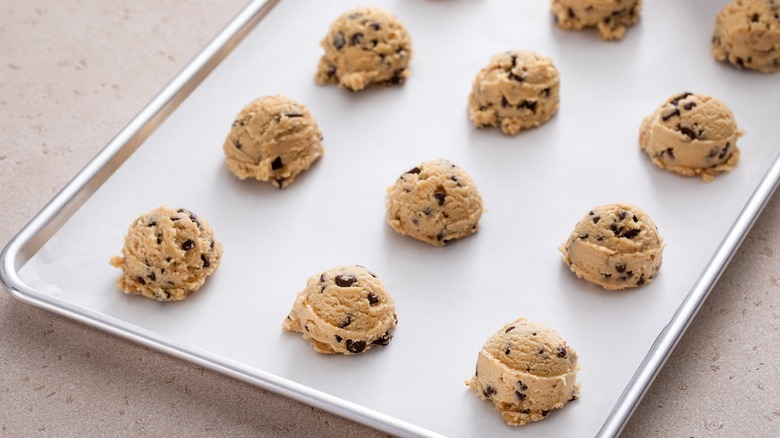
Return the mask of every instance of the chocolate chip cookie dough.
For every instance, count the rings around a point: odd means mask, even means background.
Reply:
[[[111,259],[110,264],[124,271],[116,283],[125,293],[141,295],[159,301],[175,301],[182,300],[202,286],[206,280],[219,266],[223,247],[215,241],[213,232],[206,220],[183,208],[175,210],[163,206],[137,217],[130,226],[126,235],[122,256],[116,256]]]
[[[745,134],[737,126],[731,111],[724,103],[713,97],[702,94],[694,94],[686,92],[669,98],[652,114],[644,118],[640,128],[639,141],[641,149],[645,151],[656,166],[685,176],[700,176],[709,183],[719,173],[732,170],[739,160],[740,152],[737,146],[737,139]]]
[[[388,188],[386,219],[389,225],[400,234],[407,235],[435,246],[444,246],[447,241],[468,236],[477,231],[479,219],[484,211],[481,196],[473,180],[463,169],[444,159],[439,159],[421,163],[400,176],[394,185]]]
[[[716,17],[711,47],[713,56],[720,61],[727,61],[740,68],[746,68],[768,73],[780,71],[780,2],[773,0],[735,0],[725,6]]]
[[[563,29],[578,30],[589,27],[597,27],[601,38],[605,40],[619,40],[623,38],[628,28],[637,22],[642,4],[642,0],[552,0],[551,8],[559,27]]]
[[[557,112],[559,103],[559,74],[551,59],[526,50],[514,50],[498,54],[492,57],[489,64],[479,72],[473,83],[469,101],[469,117],[478,128],[490,126],[499,126],[506,135],[514,135],[525,129],[531,128],[545,123]]]
[[[405,27],[396,17],[381,9],[374,7],[359,7],[346,12],[334,21],[320,45],[326,50],[319,63],[316,81],[321,85],[333,83],[352,91],[360,91],[372,83],[389,84],[402,84],[409,76],[409,63],[412,57],[411,38]]]
[[[584,216],[575,227],[568,239],[560,248],[564,261],[577,276],[608,290],[618,290],[637,287],[650,283],[660,269],[664,244],[655,224],[648,214],[639,207],[627,204],[618,203],[595,207]]]
[[[302,333],[316,351],[325,354],[341,353],[348,355],[364,352],[376,346],[386,346],[392,338],[391,332],[397,323],[394,301],[383,284],[374,273],[359,265],[335,267],[314,275],[308,279],[306,287],[298,294],[291,311],[283,323],[283,328],[289,331]]]
[[[579,398],[579,386],[575,382],[577,373],[580,368],[577,353],[557,332],[543,325],[522,318],[506,325],[488,339],[478,356],[475,374],[466,384],[475,390],[480,399],[491,401],[509,425],[519,426],[527,423],[544,419],[551,410],[563,408],[565,404]]]
[[[315,119],[304,105],[284,96],[277,95],[259,98],[244,107],[237,116],[223,146],[227,167],[241,180],[251,177],[261,181],[269,181],[278,188],[283,188],[292,183],[297,175],[308,168],[323,155],[322,136]]]

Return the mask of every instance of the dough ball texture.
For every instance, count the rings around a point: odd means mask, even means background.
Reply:
[[[397,323],[394,301],[376,274],[359,265],[335,266],[308,279],[305,289],[299,292],[290,313],[283,323],[283,328],[289,331],[302,333],[304,339],[308,340],[316,352],[326,354],[342,353],[348,355],[364,352],[376,346],[386,346],[392,338],[391,332]]]
[[[477,231],[479,219],[484,211],[481,196],[473,180],[463,169],[444,159],[438,159],[424,162],[401,175],[393,186],[387,188],[388,195],[386,217],[388,224],[397,232],[436,246],[444,246],[447,241],[468,236]]]
[[[332,23],[328,32],[321,44],[325,51],[319,63],[316,81],[321,85],[333,83],[352,91],[359,91],[371,84],[403,84],[410,74],[408,67],[412,56],[411,37],[402,23],[390,13],[375,7],[360,7],[345,12]]]
[[[559,27],[563,29],[574,30],[580,30],[584,28],[597,27],[601,38],[605,40],[619,40],[623,38],[628,28],[638,21],[643,0],[552,0],[551,8]]]
[[[768,73],[780,71],[780,1],[772,0],[735,0],[725,6],[716,17],[711,47],[713,56],[720,61],[727,61],[739,68],[746,68]]]
[[[259,98],[244,107],[238,115],[223,146],[226,157],[226,166],[241,180],[251,177],[261,181],[269,181],[276,187],[283,188],[292,183],[297,175],[308,168],[323,155],[322,136],[315,119],[304,105],[284,96],[278,95]]]
[[[201,287],[209,276],[218,268],[222,254],[222,245],[215,241],[213,231],[206,220],[183,208],[175,210],[163,206],[137,217],[130,226],[126,235],[122,255],[113,257],[110,262],[114,267],[121,268],[123,273],[116,283],[127,294],[136,294],[160,301],[177,301],[182,300]]]
[[[578,277],[609,290],[618,290],[637,287],[650,283],[660,269],[664,244],[655,224],[648,214],[639,207],[628,204],[617,203],[595,207],[580,220],[567,240],[559,249],[563,254],[563,260]]]
[[[640,128],[639,141],[641,149],[647,153],[654,164],[664,169],[686,176],[700,176],[709,183],[719,173],[732,170],[739,160],[740,152],[737,146],[737,139],[745,134],[737,126],[731,110],[721,101],[713,97],[701,94],[683,93],[669,98],[652,114],[644,118]]]
[[[480,399],[492,401],[495,407],[509,425],[519,426],[530,422],[544,419],[551,410],[561,408],[568,402],[579,398],[579,386],[575,382],[579,366],[577,353],[557,332],[543,325],[522,318],[506,325],[489,338],[478,355],[475,375],[466,384],[475,390]]]
[[[478,128],[493,126],[500,127],[505,135],[515,135],[522,130],[538,126],[549,120],[558,110],[560,81],[558,72],[551,59],[526,50],[515,50],[498,54],[492,57],[489,64],[479,72],[473,83],[469,101],[469,117]]]

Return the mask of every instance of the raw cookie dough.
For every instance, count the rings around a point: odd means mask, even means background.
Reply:
[[[321,46],[326,50],[319,63],[316,81],[321,85],[335,83],[352,91],[360,91],[372,83],[401,84],[409,77],[408,65],[412,57],[411,38],[405,27],[396,17],[381,9],[374,7],[359,7],[346,12],[333,22],[326,37],[321,42]]]
[[[472,178],[461,168],[444,159],[424,162],[401,175],[394,185],[388,188],[388,196],[386,218],[389,225],[400,234],[407,235],[435,246],[444,246],[447,241],[468,236],[476,232],[479,219],[483,211],[482,199]]]
[[[126,235],[122,256],[116,256],[111,259],[110,264],[124,271],[116,283],[125,293],[136,294],[160,301],[176,301],[185,299],[191,293],[198,290],[219,265],[222,253],[222,246],[215,241],[212,229],[204,219],[183,208],[175,210],[162,206],[136,218],[130,226]]]
[[[687,176],[700,176],[707,182],[712,181],[715,175],[721,172],[732,170],[737,164],[740,154],[736,140],[745,133],[738,129],[731,110],[721,101],[713,97],[701,94],[683,93],[669,98],[652,115],[645,117],[640,127],[639,142],[642,149],[647,153],[654,164],[664,169]]]
[[[292,183],[297,175],[308,168],[323,154],[322,135],[314,118],[305,106],[283,95],[260,97],[243,108],[234,121],[223,147],[226,157],[226,165],[239,179],[253,177],[261,181],[269,181],[277,187],[283,188]]]
[[[773,0],[735,0],[726,5],[716,16],[711,48],[714,56],[718,61],[727,61],[736,66],[752,69],[765,73],[771,73],[780,71],[780,2]]]
[[[661,266],[664,244],[655,224],[645,211],[633,205],[619,203],[596,207],[584,216],[575,227],[565,244],[560,247],[564,261],[577,276],[608,290],[617,290],[638,287],[651,282]]]
[[[283,323],[283,328],[290,331],[302,333],[317,352],[327,354],[343,353],[347,355],[364,352],[375,346],[386,346],[392,338],[391,330],[397,325],[394,301],[375,274],[358,264],[349,266],[338,266],[314,275],[308,279],[306,287],[298,294],[291,311]]]
[[[478,128],[489,126],[499,126],[506,135],[514,135],[523,130],[543,124],[557,112],[559,101],[559,74],[551,59],[526,50],[515,50],[498,54],[492,57],[490,63],[480,71],[473,83],[469,101],[469,117]]]
[[[588,27],[597,27],[601,38],[605,40],[619,40],[623,38],[628,28],[637,22],[642,4],[642,0],[552,0],[552,11],[559,27],[563,29],[578,30]]]
[[[561,408],[568,402],[579,398],[579,385],[574,384],[579,367],[577,354],[557,332],[543,325],[521,318],[516,321],[506,325],[488,339],[478,356],[475,376],[465,383],[475,390],[481,399],[492,401],[506,422],[510,425],[519,426],[530,422],[544,419],[551,410]]]

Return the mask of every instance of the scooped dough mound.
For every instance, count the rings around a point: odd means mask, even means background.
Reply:
[[[213,232],[206,220],[183,208],[175,210],[162,206],[136,218],[130,226],[126,235],[122,256],[116,256],[111,259],[111,265],[122,269],[123,273],[116,283],[127,294],[136,294],[160,301],[176,301],[185,299],[191,293],[198,290],[206,280],[219,266],[223,247],[215,241]]]
[[[660,269],[664,244],[655,224],[648,214],[639,207],[627,204],[619,203],[595,207],[580,220],[567,240],[560,248],[564,261],[577,276],[608,290],[617,290],[637,287],[650,283]]]
[[[735,0],[725,6],[716,17],[711,47],[713,56],[720,61],[727,61],[739,68],[746,68],[756,70],[763,73],[771,73],[780,71],[780,2],[773,0]]]
[[[403,84],[409,76],[409,63],[412,57],[411,38],[405,27],[396,17],[381,9],[374,7],[359,7],[346,12],[333,22],[326,36],[321,42],[321,46],[325,49],[325,53],[320,60],[316,80],[321,85],[333,83],[352,91],[359,91],[371,84]]]
[[[226,158],[226,166],[241,180],[251,177],[261,181],[269,181],[276,187],[283,188],[292,183],[297,175],[308,168],[323,155],[322,136],[315,119],[304,105],[284,96],[279,95],[262,97],[252,102],[242,109],[234,121],[223,147]]]
[[[552,11],[559,27],[563,29],[574,30],[580,30],[584,28],[597,27],[601,38],[605,40],[619,40],[623,38],[628,28],[638,21],[643,0],[552,0]]]
[[[551,59],[526,50],[515,50],[498,54],[492,57],[489,64],[479,72],[473,83],[469,101],[469,116],[477,127],[499,126],[506,135],[515,135],[522,130],[538,126],[546,122],[557,112],[559,103],[559,74]]]
[[[639,139],[640,146],[649,156],[652,162],[659,167],[685,176],[700,176],[707,182],[712,181],[718,173],[732,170],[738,162],[740,154],[736,141],[745,133],[737,127],[732,111],[721,101],[713,97],[702,94],[683,93],[669,98],[651,115],[646,117],[641,124]]]
[[[335,267],[314,275],[308,279],[306,287],[298,294],[291,311],[283,323],[284,330],[302,333],[304,338],[308,340],[315,351],[325,354],[341,353],[348,355],[364,352],[376,346],[386,346],[392,338],[391,332],[397,323],[394,301],[376,274],[359,265]]]
[[[476,232],[483,209],[481,196],[473,180],[463,169],[444,159],[439,159],[421,163],[400,176],[394,185],[388,188],[388,196],[386,218],[389,225],[400,234],[407,235],[435,246],[444,246],[447,241],[468,236]]]
[[[475,374],[466,384],[475,390],[481,399],[491,401],[507,423],[516,426],[544,419],[551,410],[561,408],[568,402],[579,398],[579,386],[575,382],[579,366],[577,353],[557,332],[543,325],[522,318],[506,325],[488,339],[479,353]]]

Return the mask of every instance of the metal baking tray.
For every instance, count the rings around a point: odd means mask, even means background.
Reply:
[[[593,31],[569,32],[556,29],[546,1],[375,1],[401,18],[415,41],[411,78],[401,87],[374,87],[358,94],[315,84],[313,78],[321,50],[318,44],[332,20],[359,1],[253,1],[35,216],[3,250],[0,275],[8,291],[19,300],[398,436],[510,436],[520,432],[541,436],[618,434],[780,181],[779,146],[773,134],[780,100],[780,77],[740,71],[712,60],[708,44],[719,2],[652,2],[644,7],[640,23],[619,43],[602,42]],[[479,348],[496,329],[522,315],[554,327],[581,355],[581,399],[520,430],[506,426],[489,403],[478,400],[463,383],[472,373]],[[201,290],[182,303],[160,303],[120,293],[113,283],[120,273],[108,265],[109,257],[119,253],[126,228],[135,216],[163,204],[188,208],[209,220],[225,250],[221,267]],[[281,331],[281,323],[308,276],[330,266],[357,262],[377,272],[396,299],[399,325],[390,346],[353,357],[318,355],[297,335]],[[670,95],[683,91],[703,92],[725,100],[748,135],[741,139],[742,158],[736,169],[709,184],[656,169],[640,151],[637,142],[640,121]],[[663,267],[652,285],[624,292],[607,292],[573,277],[556,251],[578,219],[594,205],[620,201],[638,204],[652,215],[667,243]],[[320,123],[326,151],[322,159],[283,191],[262,183],[236,180],[223,165],[222,143],[238,110],[257,96],[279,93],[305,103]],[[467,169],[481,190],[487,211],[476,235],[439,249],[396,234],[384,223],[385,190],[402,172],[420,162],[443,156]],[[494,53],[513,48],[531,49],[553,58],[561,74],[561,111],[547,124],[512,137],[473,128],[465,112],[472,79]]]

